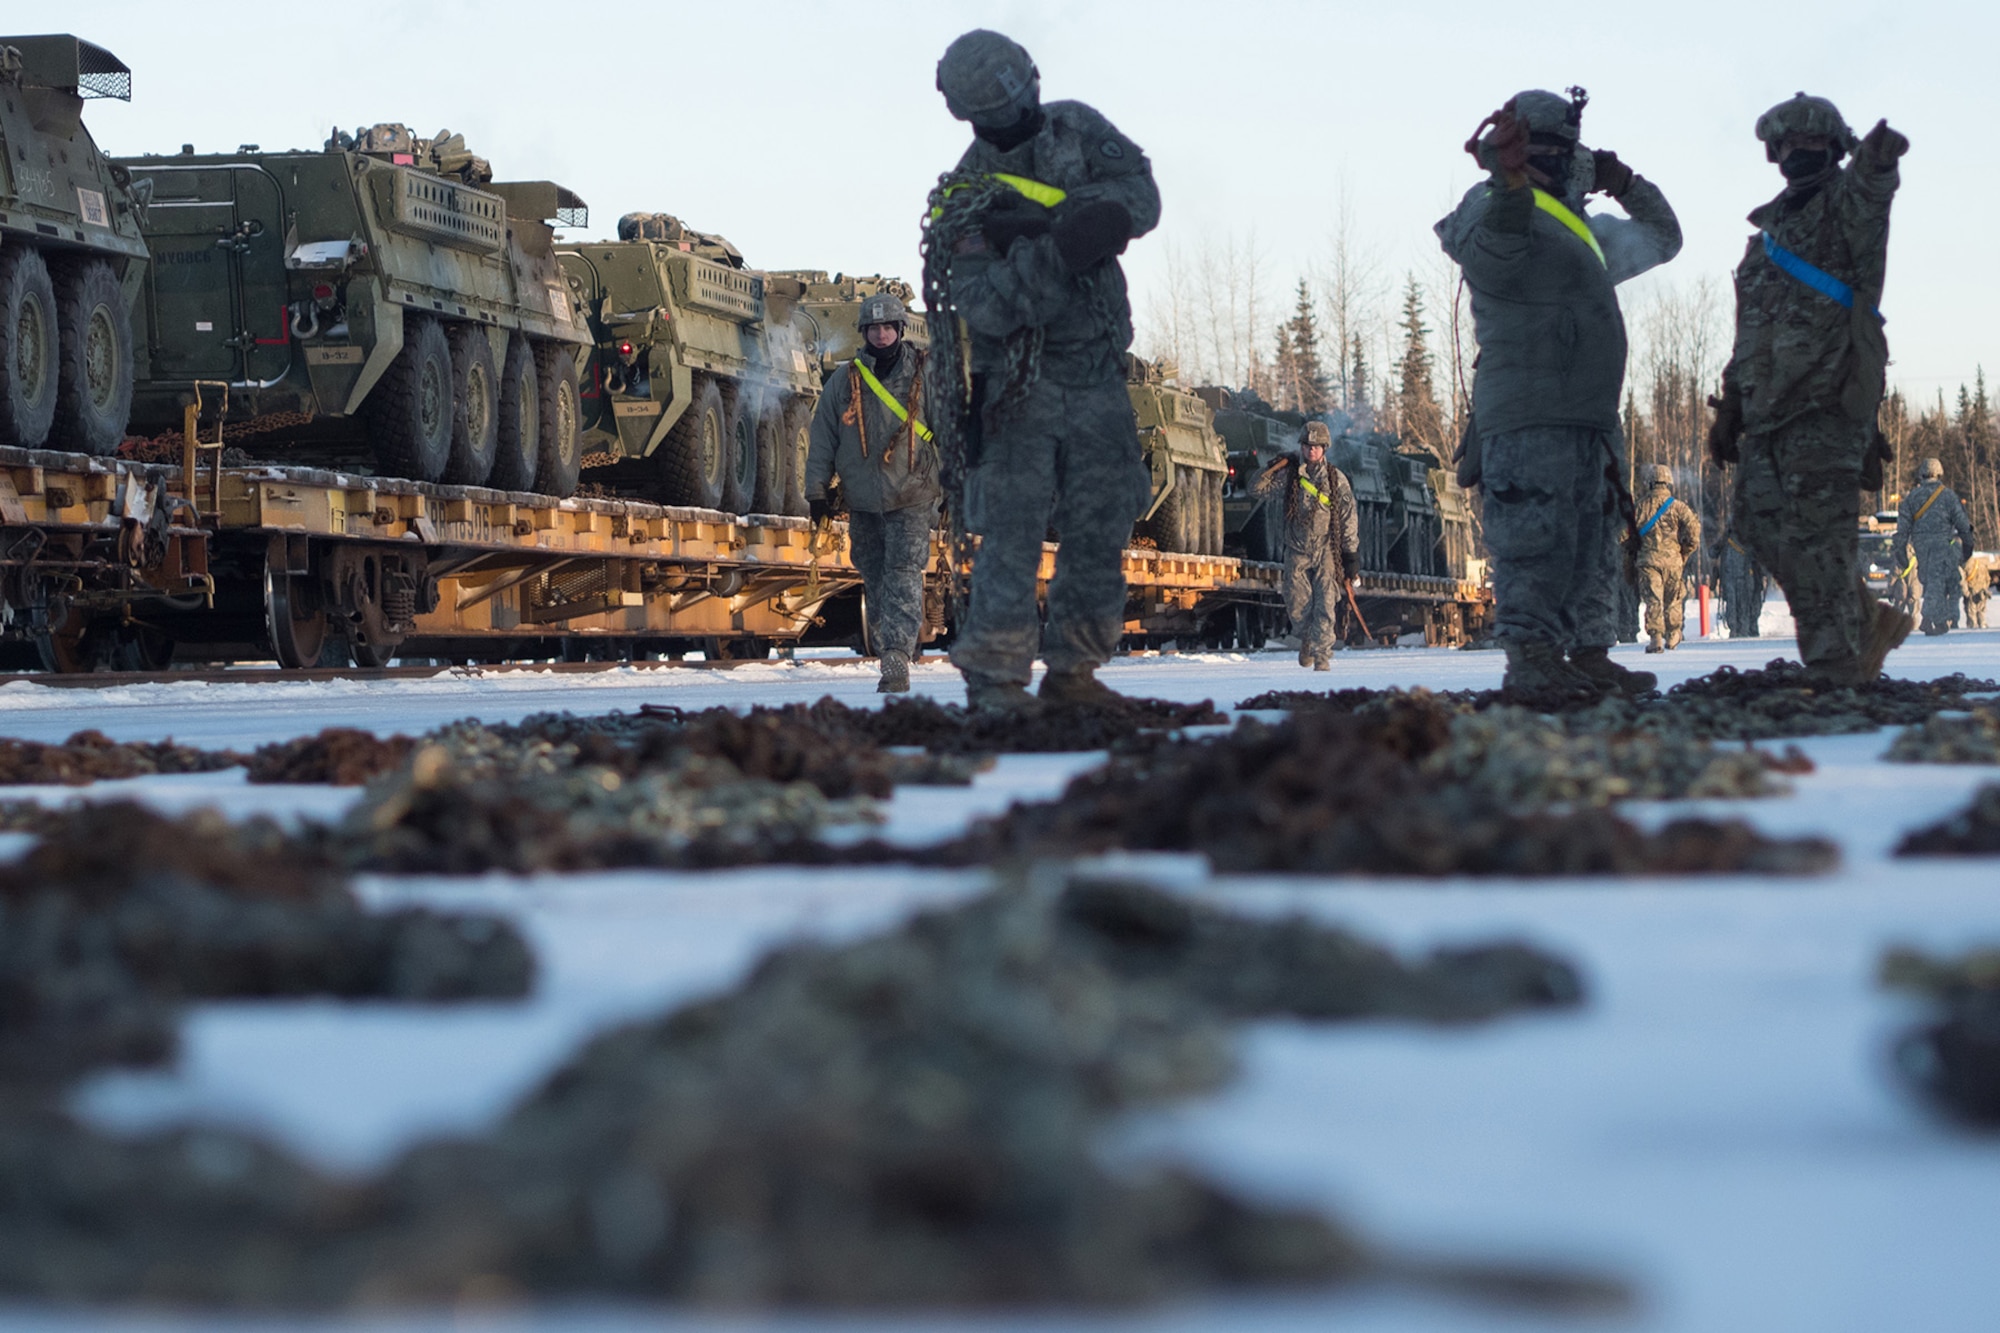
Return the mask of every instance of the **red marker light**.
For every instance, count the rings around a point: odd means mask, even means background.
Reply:
[[[323,302],[332,300],[334,293],[334,289],[330,284],[320,283],[313,286],[312,295],[315,300]]]
[[[635,350],[634,344],[629,341],[622,341],[617,348],[621,356],[632,356]]]

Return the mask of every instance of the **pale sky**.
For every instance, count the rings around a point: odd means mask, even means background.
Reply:
[[[1749,234],[1743,215],[1782,185],[1751,131],[1759,112],[1801,89],[1833,98],[1859,134],[1885,115],[1913,141],[1894,217],[1886,294],[1893,380],[1922,400],[2000,362],[1990,232],[2000,204],[1993,63],[2000,48],[2000,6],[1964,3],[1711,3],[1523,7],[1485,2],[1233,3],[794,3],[537,5],[504,0],[353,7],[87,2],[62,10],[62,25],[113,50],[135,70],[133,104],[93,103],[87,116],[101,144],[114,153],[322,145],[331,126],[402,120],[420,134],[459,130],[503,179],[555,178],[590,201],[595,236],[630,209],[662,210],[735,241],[752,265],[918,275],[917,222],[927,190],[969,141],[934,89],[935,60],[968,27],[997,27],[1026,45],[1041,67],[1044,97],[1088,100],[1149,152],[1165,200],[1162,227],[1127,253],[1137,306],[1163,278],[1165,248],[1256,235],[1276,302],[1322,259],[1343,188],[1357,237],[1398,287],[1403,270],[1436,265],[1432,225],[1477,175],[1460,144],[1485,113],[1523,87],[1587,86],[1586,143],[1611,149],[1663,188],[1681,216],[1687,248],[1654,282],[1727,279]]]

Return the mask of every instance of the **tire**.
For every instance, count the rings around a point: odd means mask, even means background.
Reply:
[[[787,402],[784,418],[785,443],[784,456],[784,495],[783,514],[795,517],[808,517],[810,512],[805,493],[805,482],[810,440],[811,423],[816,405],[810,400],[794,399]]]
[[[453,422],[450,453],[444,476],[445,482],[482,487],[490,480],[498,453],[499,429],[499,383],[490,343],[483,326],[458,324],[449,333],[452,375]]]
[[[1206,553],[1219,558],[1223,553],[1224,527],[1224,473],[1207,473],[1207,542]]]
[[[766,396],[757,414],[754,433],[755,445],[756,483],[751,499],[751,512],[776,515],[784,513],[787,496],[788,442],[786,431],[787,415],[785,400],[776,394]]]
[[[0,446],[38,448],[46,442],[55,419],[59,393],[60,347],[58,309],[49,271],[37,250],[24,246],[0,247]]]
[[[1162,502],[1153,519],[1152,535],[1159,550],[1174,553],[1189,553],[1191,548],[1191,514],[1196,506],[1189,482],[1188,470],[1176,464],[1173,468],[1174,485]]]
[[[518,333],[510,337],[499,381],[499,404],[496,457],[487,484],[507,492],[533,490],[539,470],[541,415],[539,403],[539,372],[534,354],[526,338]]]
[[[722,507],[726,513],[741,514],[752,512],[759,471],[759,441],[755,423],[743,394],[739,392],[727,395],[728,447],[725,463],[725,480]]]
[[[439,322],[427,316],[406,317],[403,347],[368,398],[368,413],[377,465],[383,475],[426,482],[442,481],[451,455],[454,419],[450,346]]]
[[[582,455],[580,390],[575,355],[566,344],[544,344],[533,349],[538,376],[538,402],[540,424],[537,435],[539,453],[535,476],[535,490],[562,499],[574,495],[579,487]]]
[[[721,391],[714,381],[705,377],[698,382],[690,408],[670,431],[659,452],[661,495],[666,503],[719,510],[723,505],[728,449],[729,423]]]
[[[55,416],[49,437],[50,447],[101,457],[114,453],[125,437],[133,393],[134,363],[130,316],[118,278],[107,262],[89,261],[60,270],[55,284],[59,353],[58,396]]]

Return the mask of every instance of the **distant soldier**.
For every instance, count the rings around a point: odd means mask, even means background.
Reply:
[[[1595,699],[1609,689],[1639,694],[1657,683],[1650,673],[1628,671],[1607,655],[1617,633],[1621,477],[1625,472],[1620,412],[1628,343],[1616,291],[1618,285],[1672,258],[1681,248],[1680,227],[1662,192],[1610,153],[1580,144],[1581,89],[1567,98],[1539,90],[1520,93],[1490,117],[1466,146],[1492,177],[1472,188],[1435,230],[1445,251],[1461,268],[1470,294],[1480,358],[1473,388],[1474,426],[1460,479],[1484,486],[1483,522],[1496,602],[1497,633],[1508,656],[1504,690],[1514,701],[1546,707]],[[1630,217],[1588,212],[1584,200],[1592,191],[1609,194]]]
[[[1298,663],[1318,671],[1330,670],[1339,604],[1360,575],[1358,509],[1348,477],[1325,458],[1331,436],[1326,423],[1314,419],[1302,427],[1299,452],[1285,455],[1266,468],[1253,483],[1253,495],[1262,500],[1282,495],[1285,539],[1285,584],[1288,612],[1300,641]]]
[[[970,331],[971,402],[965,435],[965,525],[979,536],[968,614],[951,657],[966,678],[968,704],[975,709],[1010,710],[1037,706],[1026,690],[1039,642],[1048,668],[1039,697],[1056,702],[1107,702],[1120,697],[1093,677],[1123,637],[1126,606],[1123,553],[1151,491],[1123,369],[1133,334],[1129,297],[1118,255],[1158,223],[1160,199],[1146,154],[1094,109],[1076,101],[1041,102],[1037,67],[1024,49],[998,33],[978,29],[955,39],[938,65],[937,84],[952,115],[971,124],[975,138],[937,195],[925,242],[926,287],[942,286],[940,303]],[[1044,631],[1037,608],[1036,576],[1051,523],[1060,540]],[[934,400],[958,392],[958,367],[936,362]]]
[[[1898,569],[1907,565],[1913,550],[1923,594],[1921,629],[1927,635],[1942,635],[1958,623],[1962,579],[1961,568],[1975,553],[1972,527],[1961,500],[1944,482],[1942,461],[1932,457],[1921,464],[1918,484],[1900,502],[1891,559]]]
[[[1648,485],[1638,507],[1638,543],[1634,560],[1646,609],[1646,626],[1650,639],[1646,651],[1654,654],[1679,647],[1684,631],[1686,567],[1700,545],[1701,523],[1692,508],[1674,496],[1672,471],[1662,464],[1649,469]]]
[[[1976,554],[1963,565],[1963,587],[1965,602],[1965,618],[1968,628],[1986,628],[1986,609],[1992,582],[1992,565],[1987,556]]]
[[[1887,349],[1879,313],[1891,207],[1908,141],[1881,121],[1865,139],[1856,139],[1831,101],[1801,94],[1761,115],[1755,131],[1788,182],[1781,194],[1749,214],[1757,230],[1736,273],[1736,337],[1708,444],[1716,463],[1735,467],[1732,509],[1742,536],[1785,593],[1796,622],[1799,652],[1806,666],[1838,684],[1872,681],[1911,628],[1911,617],[1868,593],[1858,558],[1859,498],[1864,468],[1876,446],[1876,419],[1885,381]]]
[[[1715,553],[1729,636],[1733,639],[1759,637],[1761,633],[1761,616],[1768,592],[1768,575],[1736,532],[1732,524],[1726,531]]]
[[[804,489],[815,525],[832,515],[827,486],[836,475],[848,510],[852,558],[864,581],[869,636],[880,657],[879,693],[901,693],[909,690],[909,664],[917,650],[923,619],[924,573],[941,498],[937,452],[929,429],[920,418],[924,353],[904,342],[907,312],[895,295],[876,295],[861,302],[860,329],[865,345],[857,357],[828,376],[811,427]]]

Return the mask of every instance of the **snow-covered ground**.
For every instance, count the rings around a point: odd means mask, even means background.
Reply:
[[[1818,831],[1843,843],[1846,866],[1830,878],[1528,882],[1214,878],[1188,858],[1136,858],[1164,880],[1256,911],[1306,911],[1410,947],[1511,934],[1563,951],[1587,971],[1591,996],[1582,1011],[1446,1032],[1395,1025],[1259,1024],[1245,1038],[1243,1079],[1220,1097],[1127,1123],[1109,1148],[1186,1158],[1258,1192],[1324,1206],[1408,1250],[1577,1262],[1631,1277],[1643,1295],[1638,1314],[1602,1326],[1654,1330],[1986,1330],[2000,1322],[2000,1144],[1945,1128],[1905,1100],[1881,1072],[1885,1039],[1906,1012],[1872,985],[1875,958],[1892,941],[1947,948],[2000,940],[2000,879],[1993,862],[1894,862],[1886,854],[1899,834],[1956,806],[1995,769],[1885,766],[1881,734],[1804,741],[1820,768],[1781,800],[1702,803],[1780,833]],[[365,882],[372,899],[479,905],[512,914],[533,937],[543,969],[536,997],[522,1004],[432,1009],[322,1003],[207,1005],[191,1014],[175,1071],[97,1077],[76,1098],[79,1109],[107,1127],[206,1118],[256,1126],[333,1170],[364,1170],[420,1135],[484,1125],[590,1030],[731,984],[767,946],[802,935],[848,937],[979,888],[977,873],[783,870]],[[723,672],[639,668],[594,675],[445,675],[432,680],[298,685],[178,684],[89,691],[0,687],[0,734],[52,741],[88,726],[118,737],[246,747],[339,724],[410,733],[462,716],[504,721],[538,711],[874,698],[872,671],[852,664],[772,662]],[[927,1328],[1365,1330],[1369,1333],[1545,1326],[1401,1292],[1211,1302],[1118,1318],[1064,1314],[996,1320],[675,1317],[612,1308],[312,1322],[78,1314],[0,1307],[0,1333],[32,1328],[767,1329]],[[1287,655],[1193,654],[1120,660],[1105,677],[1125,691],[1228,705],[1270,687],[1497,685],[1500,654],[1403,650],[1342,653],[1330,675],[1301,672]],[[932,837],[1018,797],[1054,794],[1091,756],[1008,758],[970,790],[907,789],[887,809],[892,837]],[[336,814],[353,794],[326,788],[251,788],[235,772],[103,784],[81,795],[129,794],[171,810],[211,802],[233,812]],[[1890,664],[1901,675],[2000,675],[2000,630],[1913,640]],[[1669,655],[1618,654],[1673,681],[1728,663],[1750,668],[1792,650],[1788,638],[1694,641]],[[957,677],[936,660],[915,669],[918,690],[961,699]],[[1690,806],[1641,808],[1649,822]]]

